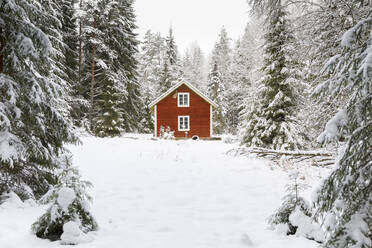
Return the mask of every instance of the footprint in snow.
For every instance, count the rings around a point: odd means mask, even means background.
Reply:
[[[241,242],[246,245],[252,247],[250,246],[254,246],[254,245],[251,239],[248,235],[249,234],[243,233],[245,234],[242,234],[241,238]]]

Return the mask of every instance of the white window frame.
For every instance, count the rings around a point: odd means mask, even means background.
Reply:
[[[189,107],[190,105],[190,96],[189,92],[179,92],[177,96],[177,106],[180,107]],[[179,101],[181,94],[182,96],[187,95],[187,104],[182,104],[181,106]]]
[[[184,115],[186,116],[178,116],[178,131],[189,131],[190,129],[190,116],[186,115],[188,116]],[[187,118],[188,122],[188,127],[187,129],[183,128],[180,127],[180,122],[181,118]]]

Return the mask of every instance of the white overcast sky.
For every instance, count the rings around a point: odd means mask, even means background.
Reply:
[[[134,5],[137,18],[138,32],[141,39],[144,33],[149,29],[155,32],[160,32],[165,36],[168,32],[170,25],[172,25],[177,44],[179,51],[183,53],[188,46],[194,41],[197,41],[205,54],[210,53],[217,38],[221,27],[225,26],[229,36],[234,40],[242,35],[245,27],[248,21],[248,6],[246,0],[136,0]]]

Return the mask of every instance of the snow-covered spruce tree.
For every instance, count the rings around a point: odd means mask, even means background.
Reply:
[[[83,0],[62,0],[58,2],[60,6],[61,19],[60,17],[62,39],[64,44],[62,50],[63,58],[61,63],[64,65],[64,71],[67,76],[66,80],[70,86],[70,92],[68,100],[70,107],[70,113],[74,126],[82,127],[82,126],[86,125],[86,115],[89,103],[80,94],[80,78],[79,63],[84,63],[79,59],[80,53],[79,46],[82,41],[78,32],[78,24],[77,20],[83,17],[82,15],[84,14],[81,10],[77,10],[76,6],[79,1],[79,3]]]
[[[109,1],[102,0],[97,2],[98,8],[98,14],[95,21],[96,25],[98,31],[96,35],[97,39],[96,51],[95,77],[94,92],[95,90],[94,103],[94,112],[92,122],[93,133],[97,136],[102,137],[112,137],[120,135],[123,124],[123,110],[120,106],[124,104],[124,100],[127,93],[125,86],[125,72],[122,70],[119,56],[122,48],[120,43],[124,36],[125,29],[120,27],[120,23],[124,24],[120,11],[120,7],[117,1]]]
[[[225,120],[226,112],[226,100],[224,97],[225,89],[221,79],[221,75],[218,68],[217,62],[215,62],[213,68],[210,72],[208,76],[208,83],[207,87],[209,97],[219,106],[213,111],[213,134],[223,134],[226,129],[226,118]]]
[[[139,61],[138,68],[138,80],[141,87],[142,88],[141,93],[152,101],[157,97],[158,84],[160,81],[160,77],[164,59],[165,50],[165,41],[163,37],[161,37],[160,33],[153,33],[149,29],[145,34],[145,35],[141,43],[140,50],[137,56]]]
[[[62,113],[65,118],[70,121],[69,114],[70,116],[69,110],[70,90],[72,81],[70,81],[68,73],[69,69],[69,65],[66,63],[65,58],[66,45],[63,39],[65,35],[62,29],[63,25],[61,21],[63,19],[62,6],[61,2],[56,0],[52,0],[48,1],[40,1],[46,20],[45,20],[48,25],[44,25],[40,27],[42,31],[46,34],[51,42],[52,46],[52,51],[55,57],[54,61],[54,65],[50,74],[52,80],[58,84],[63,87],[66,94],[61,95],[58,107]]]
[[[290,31],[289,22],[286,16],[287,14],[280,1],[275,1],[275,5],[270,7],[270,11],[268,11],[266,32],[264,36],[265,41],[264,54],[264,65],[262,69],[264,75],[260,81],[260,104],[255,104],[261,108],[252,110],[256,113],[246,117],[252,117],[258,119],[247,119],[246,131],[242,139],[242,143],[252,146],[259,146],[274,149],[296,149],[302,146],[294,111],[296,104],[296,87],[298,82],[296,76],[292,74],[291,66],[292,62],[288,58],[290,55],[288,48],[293,38]]]
[[[79,10],[80,14],[79,17],[82,25],[81,36],[82,41],[81,46],[81,51],[82,57],[80,62],[79,60],[79,82],[75,90],[76,95],[88,103],[88,106],[82,106],[82,110],[86,110],[86,113],[82,113],[81,118],[85,124],[88,131],[92,131],[93,127],[94,107],[95,85],[97,54],[97,49],[100,49],[103,45],[103,33],[98,29],[97,21],[101,16],[97,1],[89,0],[83,2]]]
[[[165,38],[166,44],[166,55],[171,66],[176,65],[178,62],[178,52],[177,47],[175,42],[175,38],[173,34],[173,29],[174,28],[170,27],[168,36]]]
[[[230,45],[230,41],[231,39],[229,38],[226,30],[225,27],[222,27],[220,33],[219,33],[217,42],[216,42],[212,51],[210,63],[209,68],[210,66],[210,70],[213,70],[214,64],[217,63],[218,68],[221,75],[221,80],[226,90],[229,86],[230,80],[230,68],[232,51]]]
[[[206,77],[204,67],[204,62],[205,60],[204,55],[198,43],[194,42],[186,51],[185,54],[182,59],[181,65],[182,77],[186,79],[189,82],[199,88],[205,88],[205,81]]]
[[[142,118],[141,113],[141,109],[145,108],[141,99],[140,84],[139,86],[137,69],[138,63],[136,56],[138,49],[139,42],[135,30],[137,28],[136,24],[136,18],[134,8],[133,6],[134,2],[133,0],[117,0],[118,12],[122,19],[118,20],[122,30],[113,27],[117,39],[114,47],[117,46],[114,51],[118,52],[118,63],[122,71],[123,81],[127,94],[121,107],[123,110],[123,131],[129,132],[138,131],[140,127],[139,124]]]
[[[241,115],[244,107],[244,103],[246,99],[252,90],[252,77],[253,71],[255,67],[255,63],[257,59],[254,58],[257,47],[257,42],[252,34],[251,25],[247,25],[244,34],[242,38],[237,40],[233,53],[232,58],[230,70],[230,86],[228,92],[228,98],[229,106],[227,114],[227,124],[229,133],[236,134],[238,127]]]
[[[63,0],[60,1],[62,13],[61,28],[62,29],[63,41],[66,45],[64,49],[65,64],[67,65],[66,72],[72,85],[75,84],[78,78],[78,39],[79,39],[77,31],[77,27],[76,10],[75,6],[78,0]]]
[[[82,87],[85,91],[83,95],[88,96],[90,100],[91,110],[91,126],[94,133],[100,136],[112,136],[119,135],[121,130],[128,131],[136,131],[141,120],[139,113],[143,105],[140,95],[136,69],[137,63],[135,56],[137,52],[137,45],[138,41],[134,32],[135,26],[135,16],[131,0],[125,1],[112,1],[100,0],[87,2],[86,10],[87,16],[85,20],[85,26],[84,30],[86,35],[85,49],[85,55],[86,59],[90,64],[84,68],[85,76],[83,82],[86,87]]]
[[[158,89],[158,95],[163,93],[169,89],[176,81],[179,77],[181,73],[180,70],[180,64],[177,47],[175,43],[175,38],[173,34],[173,31],[172,26],[169,30],[169,34],[168,35],[165,39],[166,46],[165,49],[165,58],[164,58],[161,70],[160,79]]]
[[[45,213],[32,225],[32,230],[36,235],[38,237],[52,240],[56,240],[60,239],[63,232],[64,225],[70,222],[74,222],[83,233],[96,230],[98,226],[94,218],[89,211],[89,206],[92,199],[87,192],[87,189],[92,186],[90,182],[82,180],[79,172],[77,168],[71,165],[71,157],[65,155],[60,158],[61,167],[58,173],[58,183],[40,200],[43,204],[52,203]]]
[[[170,71],[170,67],[171,67],[168,60],[166,58],[163,63],[163,65],[160,74],[158,90],[158,95],[160,95],[167,91],[172,85],[173,80],[175,80],[175,79]]]
[[[159,78],[161,74],[161,67],[165,51],[165,44],[164,40],[159,33],[153,34],[149,29],[145,34],[145,35],[141,44],[139,53],[137,54],[138,62],[138,83],[139,81],[141,95],[143,99],[143,103],[145,107],[141,109],[141,115],[140,130],[147,133],[153,131],[153,123],[152,114],[150,110],[147,106],[158,96],[157,94]]]
[[[230,85],[230,72],[229,74],[231,60],[231,56],[230,39],[227,34],[225,27],[222,27],[217,41],[214,46],[211,57],[209,66],[209,70],[207,86],[207,91],[212,100],[216,102],[220,106],[214,110],[213,116],[214,120],[214,134],[221,134],[225,133],[227,129],[226,125],[227,101],[228,89]]]
[[[321,222],[328,232],[324,247],[334,248],[345,247],[372,248],[372,155],[371,151],[372,143],[372,37],[371,33],[372,23],[372,3],[368,1],[355,1],[351,4],[358,4],[359,8],[354,20],[354,25],[343,34],[340,45],[341,52],[330,59],[327,65],[330,74],[330,78],[318,86],[317,91],[323,95],[335,96],[349,90],[351,91],[345,106],[340,106],[341,110],[327,123],[325,130],[318,138],[318,142],[325,142],[340,138],[341,133],[346,131],[348,135],[346,143],[338,161],[330,175],[326,178],[317,192],[317,197],[315,202],[316,212],[315,218]]]
[[[62,105],[61,96],[65,95],[65,87],[54,80],[55,76],[50,74],[56,66],[54,50],[48,36],[41,30],[41,26],[48,26],[49,14],[42,7],[39,1],[21,1],[8,0],[0,2],[0,66],[0,179],[0,194],[9,191],[14,191],[23,199],[31,197],[40,197],[48,190],[50,185],[56,183],[56,178],[53,173],[58,166],[56,159],[63,150],[63,144],[77,141],[71,130],[69,124],[57,108]]]
[[[304,118],[306,131],[313,141],[315,141],[317,136],[321,134],[330,116],[335,114],[340,106],[346,104],[347,98],[351,91],[344,90],[341,94],[324,96],[322,99],[315,97],[312,93],[315,87],[321,82],[328,80],[330,76],[328,73],[321,73],[329,57],[330,58],[341,52],[339,44],[342,34],[352,27],[356,15],[359,16],[360,8],[360,4],[356,1],[319,0],[315,4],[311,1],[303,1],[301,7],[302,10],[295,19],[294,27],[295,33],[298,38],[299,47],[297,45],[295,53],[297,57],[302,58],[304,65],[302,69],[304,76],[303,78],[309,89],[305,95],[304,101],[302,103],[303,107],[300,113]],[[318,145],[314,142],[313,146]]]

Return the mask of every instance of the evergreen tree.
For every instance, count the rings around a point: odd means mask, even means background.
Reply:
[[[99,28],[98,30],[98,23],[100,23],[100,19],[102,18],[102,14],[97,1],[90,0],[85,2],[82,6],[85,15],[82,18],[82,35],[84,40],[83,45],[83,60],[80,65],[80,74],[81,72],[78,94],[83,99],[88,102],[88,107],[87,112],[83,118],[86,119],[87,125],[87,129],[92,132],[93,129],[94,108],[95,86],[95,81],[97,60],[98,60],[97,54],[97,50],[106,50],[105,44],[103,42],[103,34]]]
[[[224,93],[225,91],[224,86],[221,79],[221,75],[218,68],[217,62],[216,61],[212,69],[208,76],[208,93],[209,97],[219,106],[213,111],[213,133],[216,134],[223,134],[226,127],[225,117],[226,113],[226,105],[227,103],[225,98],[224,97]]]
[[[260,83],[262,85],[260,93],[260,103],[256,105],[261,109],[253,109],[254,113],[248,116],[256,119],[249,119],[242,142],[248,145],[265,147],[275,149],[298,149],[301,145],[298,127],[294,115],[294,109],[296,105],[295,91],[298,83],[296,76],[291,74],[291,62],[287,59],[290,54],[288,47],[293,38],[289,29],[289,25],[286,11],[279,0],[276,5],[271,9],[267,20],[268,24],[267,31],[265,35],[264,61],[264,65],[262,69],[264,75]]]
[[[162,70],[160,75],[160,79],[158,93],[159,95],[164,93],[165,92],[172,86],[173,78],[172,76],[169,68],[170,66],[167,60],[164,60]]]
[[[165,51],[165,56],[161,70],[158,92],[158,94],[162,94],[163,93],[171,87],[176,81],[180,75],[180,68],[178,52],[177,47],[175,43],[175,39],[173,33],[173,29],[171,28],[170,27],[168,36],[165,39],[166,44]]]
[[[121,107],[123,110],[123,120],[124,118],[123,127],[124,131],[129,132],[138,131],[140,122],[142,118],[140,115],[142,109],[145,107],[141,98],[140,86],[138,80],[138,75],[137,70],[138,62],[136,56],[138,49],[139,42],[135,30],[137,27],[135,23],[136,19],[133,6],[133,0],[118,0],[118,5],[119,9],[118,14],[122,18],[118,25],[122,28],[117,28],[115,29],[118,34],[117,39],[117,46],[116,50],[118,54],[118,61],[121,67],[123,80],[127,94]]]
[[[34,197],[38,198],[48,190],[50,185],[56,183],[56,178],[53,173],[59,166],[56,159],[63,150],[63,144],[77,141],[71,130],[70,125],[61,113],[60,107],[64,105],[63,101],[66,87],[51,74],[56,68],[56,58],[50,37],[42,31],[41,27],[50,26],[50,9],[44,9],[39,1],[19,1],[8,0],[0,2],[0,36],[2,65],[0,69],[0,176],[3,180],[0,181],[0,194],[12,190],[22,198]],[[58,36],[58,29],[54,33]]]
[[[256,42],[252,34],[251,35],[250,25],[247,25],[245,32],[242,38],[237,40],[235,48],[233,53],[230,70],[230,86],[227,95],[227,100],[229,103],[227,114],[227,131],[230,133],[236,134],[240,120],[240,116],[243,114],[244,103],[252,90],[252,76],[254,68],[256,67],[257,59],[254,58],[256,50],[258,50]]]
[[[64,45],[65,45],[63,51],[65,61],[64,63],[66,66],[66,73],[68,77],[68,81],[73,87],[77,83],[78,77],[78,38],[77,27],[76,10],[75,6],[78,0],[61,0],[60,3],[62,16],[61,21],[61,25],[62,37]]]
[[[371,247],[372,227],[372,168],[371,164],[372,158],[371,152],[372,142],[372,37],[370,31],[372,27],[372,17],[371,13],[372,5],[370,1],[356,1],[350,1],[349,6],[353,12],[354,25],[342,35],[339,53],[330,58],[326,66],[329,78],[318,86],[317,90],[321,96],[332,97],[349,92],[345,106],[341,104],[339,111],[327,124],[323,133],[318,137],[318,141],[322,143],[337,140],[345,133],[347,138],[343,151],[339,155],[339,159],[331,173],[324,181],[318,191],[315,203],[317,220],[322,222],[327,231],[326,241],[323,247],[357,247],[364,248]]]
[[[220,32],[219,35],[217,42],[216,42],[212,51],[210,68],[213,69],[215,63],[217,63],[218,68],[221,74],[221,78],[223,85],[224,83],[225,88],[229,88],[230,78],[231,53],[232,53],[230,45],[230,39],[227,34],[225,27],[222,27]]]
[[[94,133],[99,136],[115,136],[120,135],[121,131],[137,131],[141,120],[140,111],[143,107],[143,103],[140,98],[139,85],[137,81],[137,61],[136,57],[138,41],[134,32],[135,27],[135,16],[131,0],[110,1],[104,0],[88,2],[86,8],[87,17],[85,20],[85,33],[87,38],[85,44],[85,57],[87,61],[91,61],[90,65],[86,66],[84,70],[83,96],[85,99],[90,98],[91,112],[91,126]]]
[[[180,62],[178,54],[178,52],[175,40],[172,27],[170,27],[168,36],[165,39],[165,56],[162,67],[159,85],[159,94],[163,93],[171,87],[181,75]]]
[[[82,180],[79,172],[77,168],[71,165],[71,158],[66,155],[61,157],[61,169],[58,175],[58,183],[39,201],[43,203],[52,203],[45,213],[32,225],[32,230],[36,235],[38,237],[52,240],[56,240],[60,239],[63,232],[64,224],[71,222],[76,223],[81,232],[85,233],[96,230],[98,226],[94,218],[89,211],[89,205],[92,200],[91,196],[87,193],[87,189],[92,186],[90,182]]]
[[[230,71],[231,55],[230,40],[227,35],[226,29],[223,26],[220,32],[218,41],[216,42],[213,50],[211,55],[210,72],[208,76],[208,89],[207,89],[210,94],[212,100],[216,101],[219,106],[215,111],[215,120],[214,125],[216,125],[215,132],[217,134],[221,134],[225,133],[227,128],[226,124],[227,104],[227,96],[229,91],[225,90],[230,88]],[[218,87],[214,86],[218,85]]]
[[[340,94],[336,96],[325,96],[321,99],[312,93],[320,82],[328,80],[330,76],[328,73],[323,73],[324,66],[329,58],[334,56],[340,52],[339,42],[343,33],[353,26],[353,21],[358,14],[360,8],[356,2],[346,2],[322,0],[315,5],[308,1],[304,1],[300,7],[301,11],[295,19],[295,34],[298,38],[298,44],[294,52],[294,56],[300,58],[303,63],[301,70],[303,75],[303,79],[306,84],[307,90],[305,91],[301,100],[302,104],[299,114],[304,121],[306,132],[311,139],[315,141],[317,136],[321,133],[328,120],[330,115],[335,115],[340,105],[346,105],[347,97],[351,92],[345,90]],[[314,146],[319,145],[314,142]]]
[[[160,81],[161,71],[161,67],[164,55],[165,49],[165,44],[164,40],[159,33],[153,34],[149,29],[145,34],[144,38],[140,47],[140,50],[137,56],[139,61],[138,68],[138,81],[141,88],[140,89],[143,100],[143,105],[145,106],[141,111],[141,115],[142,119],[140,123],[140,130],[141,130],[147,133],[153,131],[153,125],[152,114],[150,110],[147,106],[157,97],[158,88],[158,84]]]
[[[70,87],[68,99],[70,110],[70,114],[73,120],[74,126],[84,126],[84,117],[88,107],[88,101],[80,96],[80,74],[79,67],[80,69],[79,52],[79,42],[82,42],[79,36],[77,18],[78,17],[76,8],[77,0],[62,0],[58,2],[60,6],[61,16],[60,20],[61,24],[61,30],[63,45],[62,53],[63,55],[63,62],[66,79]],[[82,18],[83,13],[81,13],[78,19]],[[83,11],[80,8],[79,11]]]
[[[145,34],[140,49],[140,51],[137,57],[139,62],[138,68],[138,72],[139,76],[138,79],[139,83],[143,90],[141,91],[143,95],[153,101],[157,96],[158,84],[160,81],[161,72],[164,61],[165,55],[165,43],[164,38],[161,37],[160,33],[153,34],[149,29]]]
[[[283,197],[281,205],[269,218],[268,221],[270,225],[275,226],[282,224],[286,225],[287,235],[293,235],[296,233],[298,226],[291,222],[290,217],[296,210],[301,212],[310,219],[311,215],[311,206],[307,200],[300,196],[300,192],[307,188],[307,185],[301,182],[300,180],[298,171],[290,171],[289,176],[291,182],[286,185],[286,190],[287,194]]]
[[[170,65],[173,66],[177,64],[178,62],[178,54],[177,47],[175,43],[175,39],[173,34],[173,30],[172,27],[170,27],[168,36],[167,36],[165,40],[166,42],[166,55]]]
[[[108,1],[102,0],[97,3],[99,15],[96,16],[96,26],[98,31],[95,36],[96,42],[96,51],[95,53],[97,60],[95,67],[94,103],[94,116],[92,121],[93,133],[99,137],[114,136],[120,136],[123,123],[123,111],[119,106],[124,103],[123,100],[127,93],[125,87],[125,73],[121,69],[121,62],[119,57],[121,51],[120,42],[124,35],[124,28],[120,28],[119,24],[123,22],[120,11],[120,7],[117,1]]]
[[[185,54],[182,60],[182,69],[181,67],[182,73],[182,77],[184,78],[189,82],[199,88],[203,88],[206,86],[205,83],[206,77],[204,69],[204,62],[205,60],[204,55],[199,46],[195,41],[190,47],[190,48],[186,50]]]

